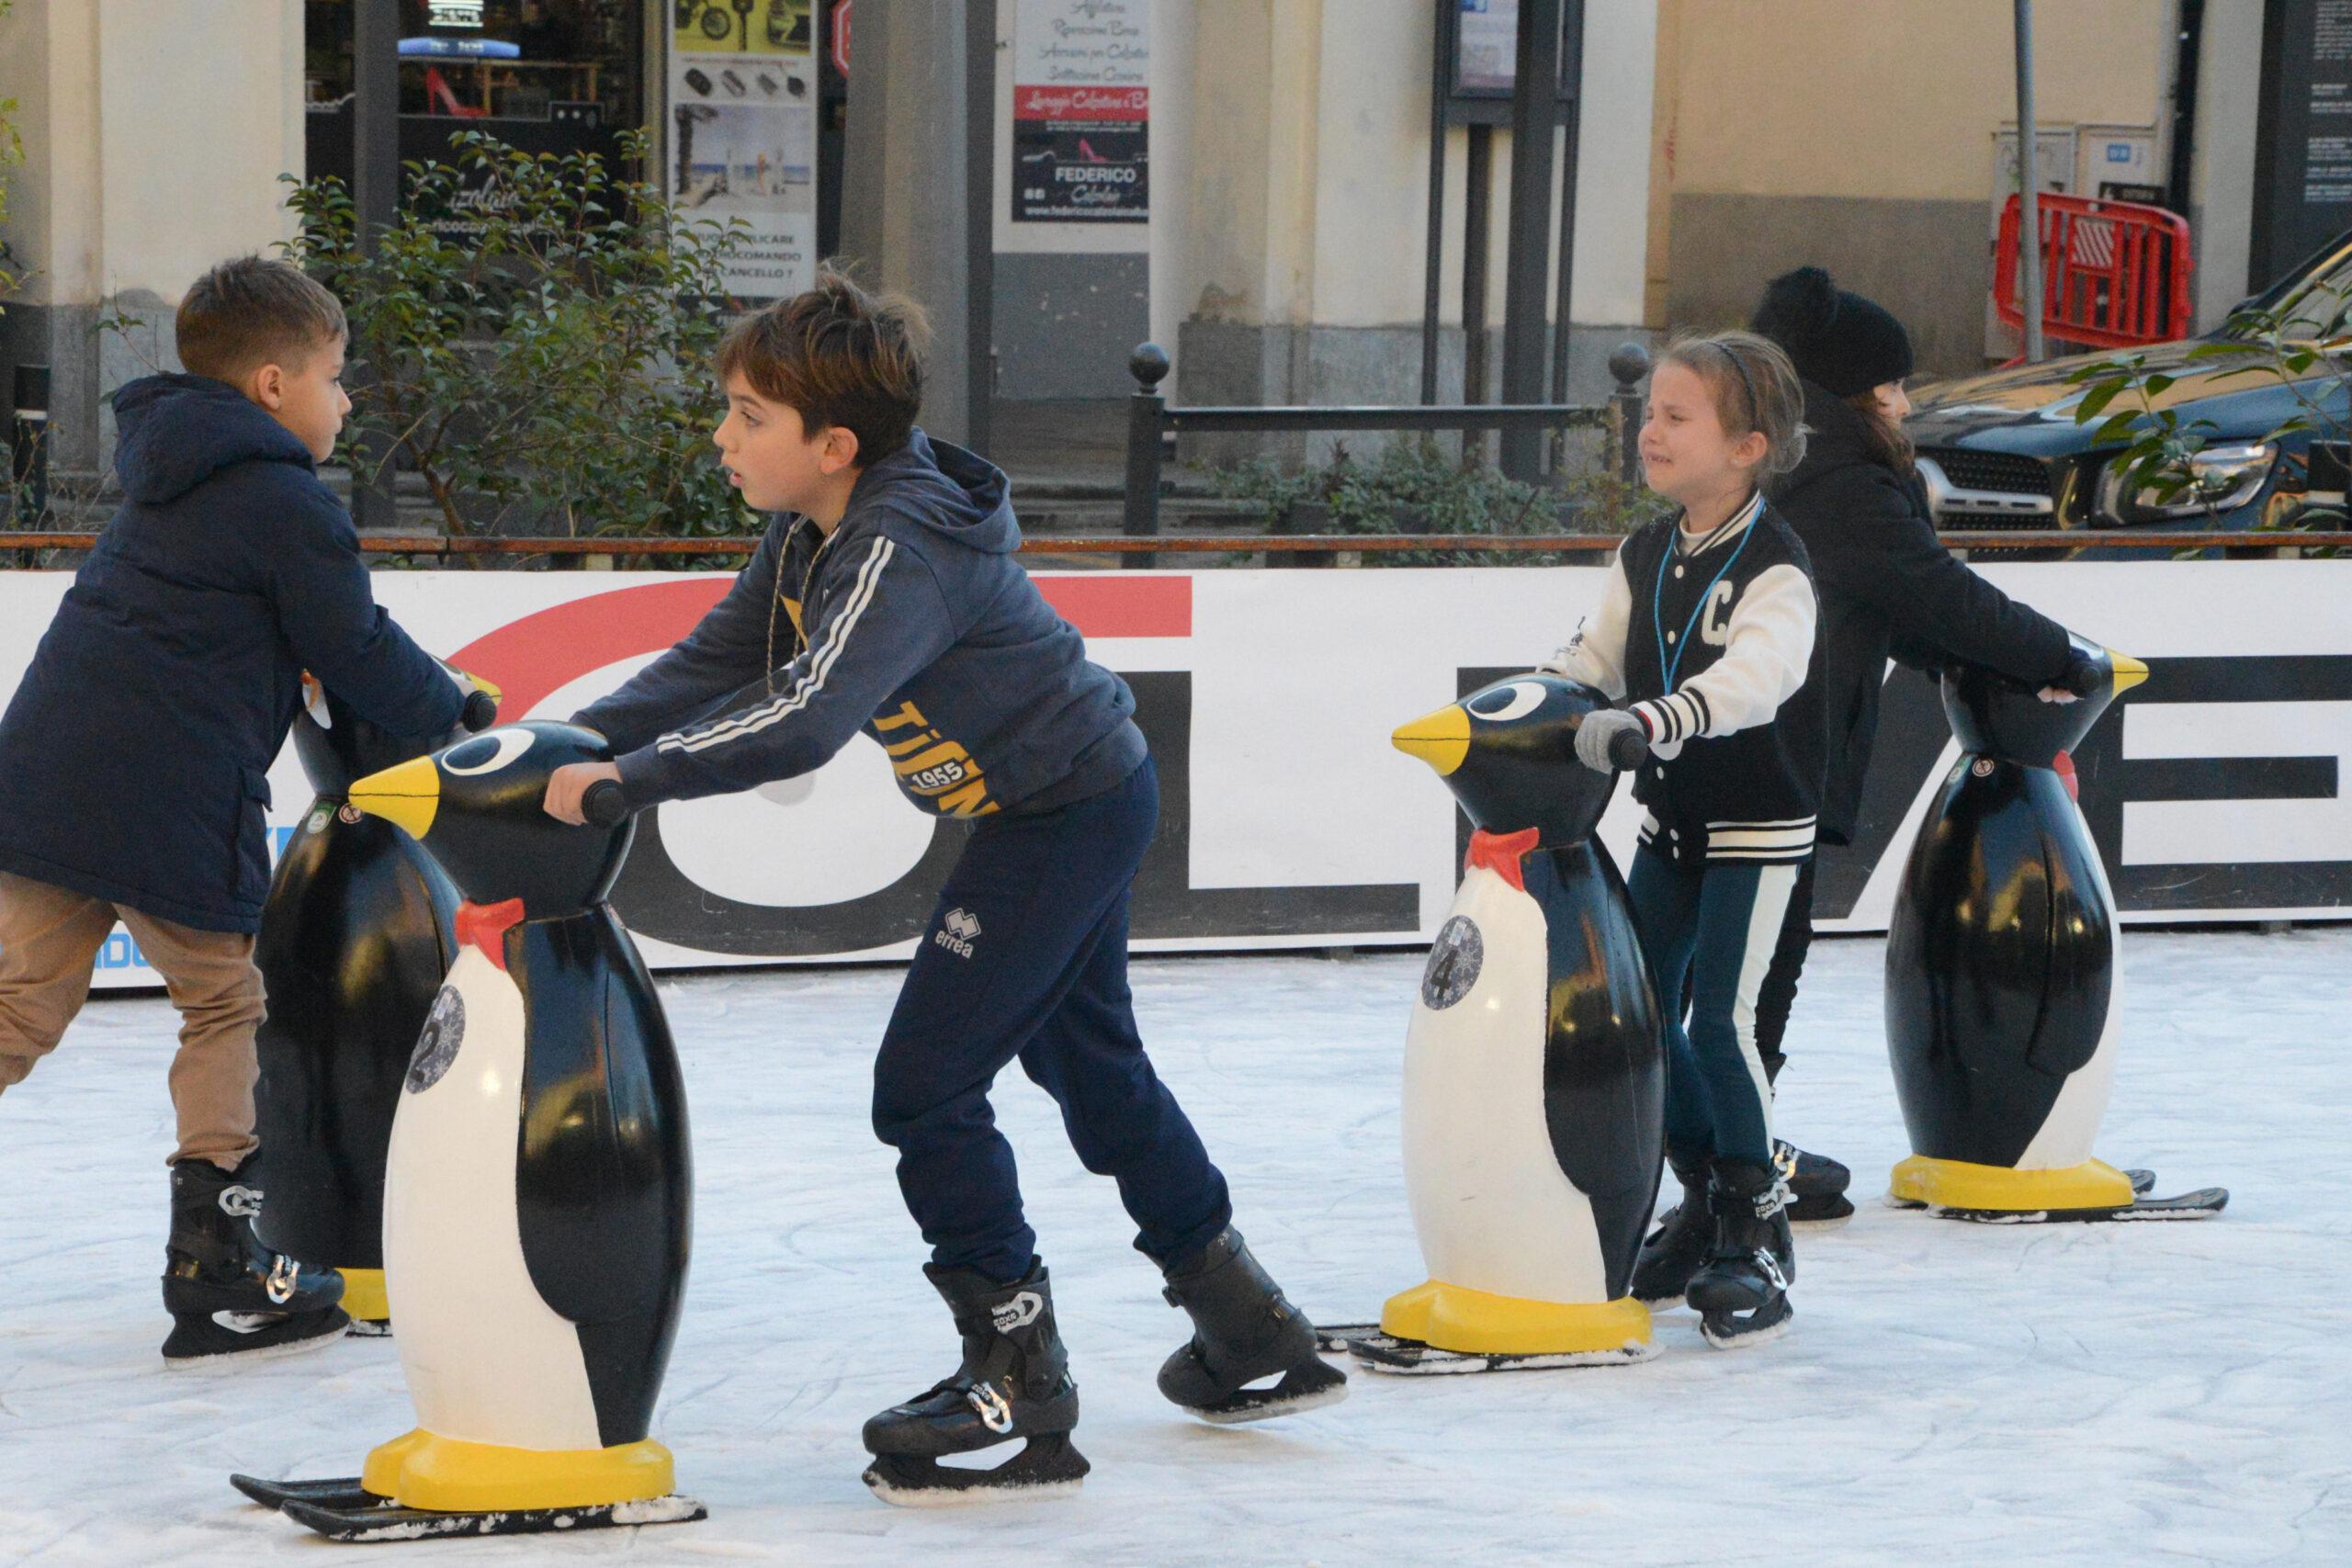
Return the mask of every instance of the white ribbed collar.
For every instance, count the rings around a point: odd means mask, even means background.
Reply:
[[[1753,524],[1762,509],[1763,500],[1760,491],[1751,495],[1750,501],[1731,517],[1709,534],[1694,541],[1681,526],[1679,518],[1675,529],[1677,551],[1687,558],[1694,558],[1737,536]]]

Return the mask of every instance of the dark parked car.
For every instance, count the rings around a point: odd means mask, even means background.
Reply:
[[[2100,420],[2078,423],[2074,413],[2087,389],[2067,378],[2109,350],[1927,386],[1914,394],[1916,412],[1906,425],[1918,449],[1919,473],[1940,527],[1949,530],[2048,530],[2079,536],[2064,547],[2022,552],[2024,558],[2098,557],[2098,536],[2191,530],[2234,531],[2287,522],[2307,502],[2342,503],[2346,484],[2346,380],[2324,359],[2290,385],[2266,353],[2250,345],[2246,359],[2189,358],[2203,344],[2241,341],[2226,324],[2213,334],[2143,350],[2148,369],[2179,378],[2155,401],[2212,425],[2191,466],[2197,484],[2169,500],[2126,485],[2109,462],[2120,448],[2094,444]],[[2243,304],[2233,321],[2254,310],[2307,326],[2292,332],[2294,338],[2340,337],[2352,299],[2352,231],[2325,246],[2270,289]],[[2318,428],[2273,437],[2273,432],[2301,412]],[[2112,551],[2119,558],[2150,558],[2146,550]],[[2243,364],[2261,367],[2249,374],[2225,374]]]

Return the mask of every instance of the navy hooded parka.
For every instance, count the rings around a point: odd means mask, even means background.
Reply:
[[[264,826],[268,770],[298,711],[305,669],[375,723],[398,735],[441,735],[457,726],[464,693],[375,603],[354,526],[299,439],[231,386],[208,378],[168,374],[131,382],[114,398],[120,436],[115,466],[127,498],[65,594],[0,723],[0,870],[107,899],[191,928],[229,932],[256,931],[270,877]]]

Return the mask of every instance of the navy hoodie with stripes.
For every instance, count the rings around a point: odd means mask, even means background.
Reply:
[[[925,812],[963,818],[1052,808],[1110,789],[1139,766],[1148,751],[1125,682],[1086,659],[1082,637],[1046,602],[1014,556],[1021,540],[1005,475],[983,458],[915,431],[908,445],[860,474],[842,522],[829,537],[801,514],[779,514],[731,589],[684,639],[615,693],[575,716],[611,740],[629,806],[735,792],[814,771],[864,728],[889,754],[901,792]]]

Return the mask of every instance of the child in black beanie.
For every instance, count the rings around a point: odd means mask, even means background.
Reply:
[[[1943,659],[1982,665],[2041,687],[2045,700],[2074,701],[2073,682],[2091,678],[2062,626],[2007,597],[1957,559],[1939,542],[1901,421],[1911,410],[1903,384],[1915,366],[1910,338],[1900,321],[1882,306],[1836,286],[1828,272],[1807,265],[1770,282],[1750,325],[1786,350],[1804,384],[1807,456],[1773,495],[1773,503],[1807,547],[1815,574],[1824,643],[1822,709],[1829,727],[1817,837],[1829,844],[1850,844],[1877,721],[1880,692],[1889,656],[1923,669]],[[1769,1075],[1778,1079],[1785,1029],[1810,940],[1814,864],[1808,861],[1799,877],[1758,1007],[1756,1040]],[[1791,1175],[1792,1224],[1827,1228],[1851,1216],[1844,1166],[1781,1145],[1778,1154]]]

